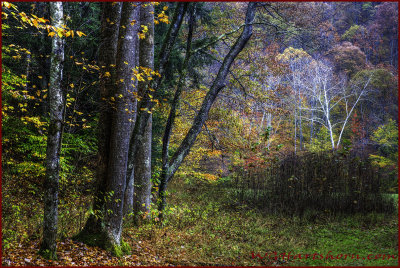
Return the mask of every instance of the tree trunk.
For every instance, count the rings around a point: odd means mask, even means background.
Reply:
[[[121,242],[123,211],[123,204],[126,178],[127,158],[130,132],[132,128],[132,113],[133,107],[132,92],[134,88],[131,84],[132,69],[136,62],[137,27],[130,25],[133,20],[138,20],[138,9],[136,5],[127,2],[123,4],[104,3],[102,14],[102,41],[99,51],[99,60],[102,67],[101,78],[101,95],[102,101],[101,114],[99,122],[99,157],[97,179],[98,187],[93,206],[93,212],[82,231],[75,238],[90,245],[95,245],[106,249],[118,256],[129,250],[127,244]]]
[[[129,2],[124,2],[122,7],[116,62],[117,73],[116,76],[116,92],[112,100],[114,107],[112,115],[112,122],[110,140],[110,147],[107,177],[106,197],[108,194],[110,198],[105,202],[105,214],[104,221],[106,233],[106,244],[110,246],[115,255],[119,255],[122,253],[117,250],[121,244],[121,239],[123,215],[123,204],[126,182],[126,177],[128,154],[132,116],[133,106],[132,93],[135,89],[131,82],[131,78],[133,74],[132,69],[136,62],[136,49],[137,28],[131,25],[131,21],[138,21],[139,9],[137,5]]]
[[[127,180],[129,184],[134,179],[136,171],[134,169],[136,159],[142,157],[137,151],[140,141],[137,137],[143,137],[145,140],[146,135],[150,135],[148,129],[151,128],[151,114],[146,111],[151,111],[154,104],[150,99],[147,91],[144,97],[138,105],[138,113],[130,142],[127,175]],[[187,9],[188,3],[178,3],[170,26],[164,41],[160,52],[158,55],[158,60],[155,69],[159,71],[160,77],[156,77],[150,85],[155,91],[154,94],[154,98],[158,94],[159,88],[161,84],[165,69],[177,37],[185,14]],[[151,140],[151,136],[146,138]],[[149,149],[147,148],[142,148],[142,150]],[[151,144],[147,145],[151,147]],[[151,157],[150,152],[149,155]]]
[[[171,105],[171,109],[169,114],[164,132],[162,143],[162,170],[168,169],[168,162],[169,154],[168,156],[170,138],[174,124],[176,116],[176,111],[180,101],[180,98],[183,87],[184,81],[186,77],[188,63],[191,56],[192,51],[191,50],[193,33],[195,21],[194,10],[194,3],[190,9],[189,20],[189,25],[186,52],[185,58],[181,71],[180,69],[180,74],[176,91],[175,92],[174,98]]]
[[[115,69],[111,66],[116,64],[116,57],[118,33],[121,11],[121,4],[118,3],[114,5],[110,2],[102,3],[101,42],[99,48],[99,64],[101,68],[100,93],[100,113],[98,125],[98,153],[96,181],[96,190],[93,203],[92,212],[87,221],[84,228],[75,238],[90,245],[98,245],[100,240],[100,235],[97,237],[93,234],[102,234],[101,222],[104,212],[104,207],[105,201],[104,197],[106,190],[107,175],[109,158],[109,150],[111,127],[111,114],[112,108],[109,101],[112,95],[116,78]],[[110,23],[106,21],[109,19]]]
[[[152,131],[152,116],[150,113],[147,118],[147,122],[143,124],[144,130],[139,132],[139,134],[135,138],[138,143],[136,154],[134,161],[134,186],[133,209],[135,216],[136,222],[142,218],[139,214],[144,213],[145,217],[143,218],[149,218],[150,214],[151,180],[151,153]],[[142,26],[147,26],[148,30],[144,39],[139,39],[139,66],[153,70],[154,68],[154,9],[153,5],[142,5],[140,9],[140,21]],[[153,94],[149,89],[149,82],[138,81],[138,90],[139,96],[143,99],[149,98],[149,94]],[[139,111],[139,113],[143,113],[148,111]]]
[[[64,51],[64,43],[62,38],[55,36],[52,40],[52,48],[50,74],[49,102],[50,108],[50,122],[47,140],[46,163],[46,176],[44,184],[46,191],[44,201],[43,240],[40,249],[40,253],[45,257],[51,259],[57,259],[56,250],[57,227],[58,219],[58,203],[59,181],[60,159],[63,125],[64,102],[63,93],[61,87],[63,71]],[[63,11],[62,2],[50,2],[50,9],[52,20],[52,24],[56,27],[60,27],[64,24],[63,19]]]
[[[191,128],[168,164],[168,168],[163,168],[161,175],[161,182],[159,190],[159,194],[160,202],[159,206],[160,216],[161,217],[166,204],[165,195],[165,190],[170,179],[175,173],[189,152],[202,128],[203,125],[208,116],[209,111],[218,94],[225,86],[225,80],[231,65],[236,57],[246,45],[252,34],[252,23],[254,19],[256,4],[252,2],[248,4],[245,21],[245,25],[243,31],[234,44],[226,56],[210,89],[204,99],[202,105],[195,118]]]

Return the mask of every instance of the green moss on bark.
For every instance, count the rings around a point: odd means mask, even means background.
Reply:
[[[117,245],[110,245],[106,250],[110,251],[112,254],[113,255],[117,257],[121,257],[125,255],[127,255],[131,253],[131,248],[128,243],[124,242],[126,241],[121,240],[121,244],[119,246]]]
[[[91,233],[87,233],[89,232],[82,231],[77,235],[72,238],[74,240],[79,241],[86,244],[90,246],[97,246],[106,250],[110,252],[113,256],[120,257],[127,255],[131,253],[131,248],[128,243],[122,240],[121,241],[120,245],[116,245],[110,242],[105,232]]]

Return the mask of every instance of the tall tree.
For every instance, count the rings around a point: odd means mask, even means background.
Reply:
[[[203,101],[202,105],[195,118],[191,128],[167,165],[163,165],[161,176],[161,180],[159,188],[159,196],[160,200],[159,209],[161,213],[160,216],[162,216],[162,212],[166,204],[165,193],[168,183],[178,169],[189,152],[202,128],[208,116],[209,111],[218,94],[225,86],[225,80],[229,72],[230,67],[237,56],[246,45],[252,34],[252,25],[255,15],[256,3],[249,3],[247,9],[243,31],[229,51],[225,57],[212,84]]]
[[[132,124],[131,111],[133,111],[133,93],[135,89],[131,82],[133,74],[133,66],[135,66],[137,49],[137,28],[131,23],[134,21],[139,21],[139,8],[137,3],[124,2],[122,8],[117,50],[116,61],[116,66],[117,70],[116,77],[116,91],[114,95],[115,102],[113,103],[114,107],[112,115],[112,120],[110,140],[110,147],[108,167],[107,186],[107,192],[111,197],[105,206],[105,215],[104,220],[106,227],[107,237],[113,246],[119,246],[121,243],[122,223],[123,217],[123,204],[126,182],[126,177],[128,154],[130,135]]]
[[[44,204],[43,239],[40,250],[40,253],[47,258],[52,259],[57,259],[56,250],[57,227],[58,219],[58,202],[59,184],[60,156],[63,128],[64,98],[61,86],[63,74],[64,48],[64,42],[62,38],[57,35],[52,40],[52,45],[49,94],[50,118],[49,128],[47,140],[46,163],[46,176],[44,184],[44,189],[46,189]],[[53,26],[62,28],[63,22],[63,9],[62,2],[50,2],[50,10]]]
[[[87,221],[83,229],[75,238],[89,244],[97,244],[101,237],[91,239],[92,233],[101,233],[102,227],[102,223],[101,219],[104,211],[107,176],[109,157],[109,149],[111,130],[111,115],[112,107],[109,101],[113,91],[116,78],[115,75],[115,69],[111,66],[115,66],[118,40],[118,33],[121,14],[121,3],[113,4],[110,2],[106,2],[102,4],[101,42],[99,49],[99,65],[105,68],[101,68],[100,93],[100,112],[98,126],[98,146],[96,184],[96,190],[93,203],[92,212]]]
[[[130,185],[135,177],[138,176],[138,179],[146,182],[150,182],[151,176],[151,163],[147,161],[147,167],[139,167],[147,159],[139,160],[144,156],[140,153],[146,153],[151,157],[149,148],[151,145],[151,111],[154,104],[149,96],[151,88],[155,91],[155,95],[159,93],[164,73],[167,65],[174,45],[178,36],[184,16],[187,10],[188,3],[178,3],[176,6],[172,21],[165,37],[160,51],[157,57],[157,61],[154,65],[155,70],[157,70],[159,74],[150,84],[143,84],[143,97],[138,105],[138,112],[130,142],[127,175],[127,184]],[[149,60],[150,50],[149,44],[142,43],[143,52],[142,59],[142,64],[150,64]],[[136,167],[140,168],[140,175],[135,175],[136,171],[133,169]],[[143,144],[142,141],[147,141],[150,140],[150,144]],[[149,190],[146,190],[143,194],[149,194]],[[143,198],[149,201],[150,196]],[[146,185],[150,188],[149,184]]]
[[[124,199],[129,143],[134,107],[133,94],[135,87],[131,82],[134,67],[136,63],[137,53],[137,26],[135,22],[139,21],[139,10],[138,3],[125,2],[120,7],[120,4],[108,3],[103,4],[102,35],[104,50],[100,50],[100,59],[104,64],[105,71],[102,75],[102,96],[109,104],[108,115],[104,118],[100,118],[101,130],[105,132],[100,134],[100,150],[98,180],[99,193],[94,204],[94,215],[89,219],[84,228],[77,238],[85,243],[99,246],[107,249],[117,256],[128,250],[127,244],[123,243],[121,239]],[[95,225],[88,225],[94,221]]]
[[[168,154],[171,136],[176,117],[176,111],[178,107],[180,100],[185,78],[186,78],[187,72],[188,63],[192,53],[192,44],[193,32],[195,24],[194,4],[190,7],[189,17],[188,34],[186,46],[186,53],[184,62],[180,71],[179,78],[176,91],[175,92],[170,111],[165,128],[162,143],[162,168],[167,168],[168,164],[168,158],[169,158]]]
[[[138,134],[135,138],[138,142],[137,151],[137,156],[134,160],[134,187],[133,210],[138,221],[140,212],[143,212],[145,217],[149,217],[151,189],[151,166],[152,122],[152,114],[149,114],[147,122],[144,126],[144,132]],[[154,6],[151,4],[142,4],[140,8],[140,23],[142,28],[147,30],[144,38],[139,40],[139,64],[140,68],[146,68],[149,70],[154,70]],[[150,81],[138,81],[138,94],[141,99],[149,99],[151,94]],[[147,110],[141,112],[147,112]]]
[[[310,64],[309,73],[310,81],[305,81],[309,85],[304,87],[304,95],[315,105],[312,107],[300,107],[303,111],[312,112],[312,117],[301,116],[304,120],[316,122],[326,128],[328,132],[332,150],[336,149],[340,146],[345,128],[357,104],[363,100],[368,95],[370,90],[369,85],[371,78],[366,75],[357,80],[347,83],[344,79],[335,77],[332,68],[319,61],[314,61]],[[334,112],[340,105],[344,106],[339,119],[335,116]],[[339,135],[336,140],[336,129],[339,129]]]

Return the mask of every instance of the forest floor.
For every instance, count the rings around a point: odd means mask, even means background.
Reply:
[[[79,243],[67,238],[58,243],[58,261],[46,261],[37,255],[39,244],[38,239],[28,240],[16,246],[3,251],[2,264],[6,266],[26,265],[31,266],[125,266],[145,265],[150,266],[190,265],[211,266],[227,265],[298,266],[337,266],[341,265],[352,266],[376,266],[397,265],[398,243],[398,224],[397,215],[388,216],[381,214],[342,216],[334,218],[322,215],[312,219],[266,215],[260,211],[238,203],[221,187],[205,183],[188,184],[181,181],[176,181],[170,185],[167,214],[163,225],[150,223],[137,227],[126,226],[124,230],[124,239],[132,246],[132,254],[119,258],[113,257],[104,250]],[[289,254],[299,256],[294,260],[278,260],[266,257],[262,259],[256,256],[258,252],[263,258],[266,253],[273,254],[273,252]],[[336,259],[339,254],[351,254],[346,258]],[[377,254],[386,254],[385,258],[381,257],[375,258]],[[373,260],[368,259],[368,254],[373,254]],[[322,254],[312,259],[314,253]],[[386,255],[393,255],[396,257],[388,259]],[[310,254],[311,257],[305,258],[305,254]]]

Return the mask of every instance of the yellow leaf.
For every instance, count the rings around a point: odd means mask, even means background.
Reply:
[[[128,65],[128,62],[124,61],[124,64]]]
[[[107,77],[111,77],[111,76],[110,72],[105,72],[104,76]]]
[[[61,39],[63,35],[62,33],[62,29],[59,28],[57,31],[57,34]]]
[[[48,36],[53,37],[55,34],[55,32],[50,32],[48,35]]]
[[[80,38],[82,35],[86,36],[86,34],[84,34],[84,33],[80,31],[76,31],[77,34]]]
[[[122,83],[124,82],[124,79],[122,79],[118,80]]]
[[[42,76],[38,76],[39,80],[40,79],[44,78]]]
[[[38,21],[35,19],[33,19],[31,20],[35,27],[38,28]]]
[[[72,88],[74,88],[74,84],[71,83],[70,86]]]

